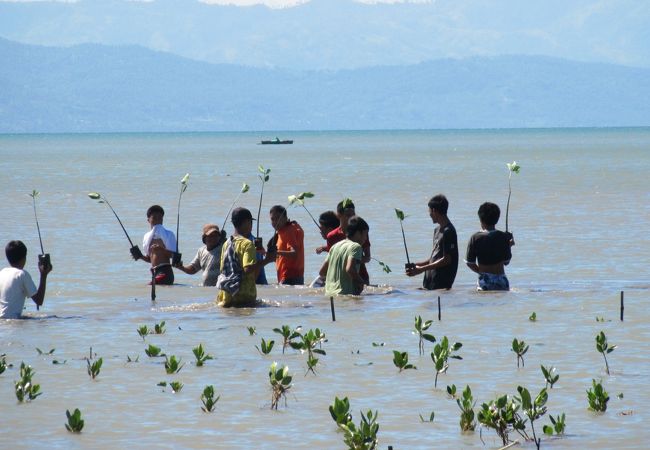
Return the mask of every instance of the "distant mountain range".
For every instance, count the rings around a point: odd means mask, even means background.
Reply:
[[[64,48],[24,45],[0,38],[0,132],[229,131],[250,130],[396,129],[559,127],[650,126],[650,70],[605,64],[582,63],[546,57],[516,56],[438,60],[407,66],[380,66],[360,69],[332,71],[299,71],[257,68],[200,62],[135,46],[110,46],[87,44]]]

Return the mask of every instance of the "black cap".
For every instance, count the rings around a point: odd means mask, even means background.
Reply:
[[[254,220],[251,213],[248,209],[241,207],[233,209],[231,216],[231,220],[235,228],[239,227],[247,220]]]

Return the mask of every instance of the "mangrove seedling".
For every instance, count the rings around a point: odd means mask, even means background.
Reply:
[[[425,333],[429,328],[432,324],[432,320],[423,321],[423,319],[419,315],[414,318],[414,334],[417,334],[419,338],[419,354],[423,356],[424,350],[424,340],[434,343],[436,342],[436,338],[431,334]]]
[[[474,431],[476,423],[475,422],[475,418],[474,407],[476,403],[473,398],[469,385],[467,385],[465,389],[462,393],[462,397],[459,399],[457,399],[457,404],[461,410],[460,419],[460,427],[462,432]]]
[[[172,389],[172,392],[175,393],[180,392],[184,385],[182,382],[177,381],[173,381],[169,383],[169,384]]]
[[[407,216],[406,217],[404,213],[402,210],[395,208],[395,212],[398,219],[399,219],[403,241],[404,246],[407,260],[406,267],[408,269],[413,267],[415,266],[411,264],[408,251],[403,225],[403,222]]]
[[[371,258],[371,259],[377,262],[385,273],[387,273],[387,274],[392,272],[391,268],[385,263],[376,258],[372,257]]]
[[[31,401],[37,398],[43,392],[40,392],[40,385],[32,383],[32,379],[35,373],[31,366],[27,365],[23,362],[21,362],[20,371],[20,380],[15,382],[15,392],[18,402]]]
[[[132,363],[139,362],[139,356],[138,354],[135,358],[131,358],[127,353],[127,363]]]
[[[515,337],[512,342],[512,346],[511,350],[516,353],[517,357],[517,366],[519,369],[521,361],[521,367],[524,367],[524,360],[523,355],[528,351],[529,347],[523,340],[519,341]]]
[[[444,336],[441,342],[435,345],[434,350],[430,355],[436,369],[436,373],[434,385],[434,388],[437,387],[437,380],[439,375],[446,372],[449,366],[448,358],[462,360],[462,356],[452,354],[457,351],[462,347],[462,343],[456,342],[450,345],[448,338]]]
[[[589,407],[592,411],[599,412],[605,412],[607,408],[607,404],[610,398],[608,394],[603,387],[601,382],[597,383],[595,379],[592,379],[592,387],[587,392]]]
[[[248,326],[247,329],[249,333],[249,336],[252,336],[256,334],[256,327],[252,326]]]
[[[549,415],[549,418],[552,424],[553,425],[544,425],[543,430],[544,434],[551,436],[555,433],[557,435],[563,435],[565,431],[565,412],[555,418],[551,415]]]
[[[202,394],[200,398],[203,404],[201,408],[204,412],[208,413],[213,411],[216,404],[219,400],[221,396],[217,396],[216,399],[214,397],[215,393],[213,385],[207,385],[204,389]]]
[[[154,325],[154,327],[153,334],[160,335],[165,333],[165,321],[161,321],[160,323]]]
[[[54,347],[47,352],[44,351],[39,348],[35,348],[38,354],[41,355],[53,355],[53,354],[55,351]]]
[[[435,411],[431,411],[431,412],[428,419],[426,419],[421,415],[423,414],[419,414],[419,416],[421,420],[421,422],[425,423],[426,422],[430,423],[434,421],[435,415]]]
[[[394,353],[393,364],[398,368],[400,373],[404,370],[411,369],[417,369],[417,367],[412,364],[408,363],[408,352],[401,352],[394,350],[393,353]]]
[[[167,386],[167,382],[166,381],[162,381],[158,383],[157,382],[157,386],[162,387],[163,387],[163,388]],[[163,391],[164,393],[164,390]]]
[[[166,360],[164,364],[165,368],[167,374],[172,374],[177,373],[181,370],[184,365],[185,364],[180,364],[181,362],[181,358],[177,359],[175,355],[171,355],[170,357],[166,357]]]
[[[605,361],[606,367],[606,372],[609,376],[610,372],[606,355],[614,351],[618,347],[615,345],[609,345],[606,336],[602,330],[596,337],[596,347],[598,351],[602,354]]]
[[[100,359],[96,359],[93,363],[88,359],[86,359],[87,363],[87,372],[90,377],[94,380],[100,372],[103,362],[103,358],[98,358]]]
[[[198,344],[200,345],[192,349],[194,355],[196,359],[196,363],[195,363],[197,367],[201,367],[206,361],[214,359],[213,358],[213,356],[206,353],[205,352],[202,346],[202,344]]]
[[[110,209],[118,221],[128,241],[131,246],[131,254],[135,257],[139,257],[138,258],[143,256],[141,252],[138,247],[134,245],[123,224],[121,220],[115,211],[112,207],[107,198],[96,192],[88,193],[88,197],[101,203],[105,203]]]
[[[529,317],[529,321],[534,322],[536,322],[537,318],[536,312],[533,312]]]
[[[258,170],[259,174],[258,177],[261,181],[261,188],[259,204],[257,216],[256,233],[256,237],[260,239],[259,228],[259,221],[261,210],[264,189],[265,183],[269,181],[269,176],[271,169],[269,168],[265,169],[262,165],[258,165]]]
[[[378,445],[378,441],[377,434],[379,429],[379,425],[377,422],[378,414],[376,410],[374,414],[369,409],[366,414],[361,411],[361,421],[357,427],[351,420],[346,424],[340,426],[344,431],[344,443],[352,450],[375,450]]]
[[[503,396],[491,401],[488,403],[483,403],[477,415],[478,422],[485,427],[494,429],[497,434],[505,447],[509,442],[509,433],[514,430],[517,423],[521,424],[521,420],[518,414],[519,405],[506,395]]]
[[[511,196],[511,182],[512,174],[514,173],[518,174],[520,172],[520,168],[519,164],[515,161],[511,163],[507,163],[507,167],[509,172],[508,185],[508,196],[506,209],[505,226],[505,231],[508,232],[508,224],[509,208]]]
[[[39,263],[41,263],[48,267],[51,265],[50,258],[49,254],[45,253],[42,241],[39,222],[38,220],[36,208],[36,198],[40,193],[34,189],[30,195],[33,200],[33,208],[39,241],[41,252],[38,256]],[[37,311],[41,308],[37,303]]]
[[[225,217],[224,221],[222,225],[221,230],[224,230],[227,221],[234,206],[239,199],[241,195],[242,194],[248,192],[250,188],[248,184],[245,183],[244,182],[240,191],[235,199],[232,203]]]
[[[147,356],[152,357],[164,356],[165,355],[161,353],[161,348],[156,346],[152,344],[149,344],[148,348],[145,349],[145,354],[146,352]]]
[[[515,401],[520,405],[522,411],[529,419],[533,436],[532,439],[538,450],[540,447],[541,438],[538,439],[534,428],[534,421],[546,414],[547,410],[546,403],[548,399],[546,388],[543,388],[533,400],[528,390],[524,387],[518,386],[519,397],[515,397]],[[525,429],[520,430],[526,437]],[[524,426],[525,421],[521,423]]]
[[[67,424],[65,424],[65,428],[72,433],[80,433],[84,426],[84,421],[81,417],[81,412],[77,407],[71,415],[70,410],[66,410]]]
[[[141,325],[137,330],[137,331],[139,335],[143,340],[144,341],[146,336],[152,332],[148,329],[147,325]]]
[[[296,195],[292,195],[288,196],[288,200],[290,205],[298,205],[303,207],[319,230],[320,232],[320,226],[309,210],[306,208],[304,200],[307,198],[313,198],[314,194],[311,192],[303,192]]]
[[[288,325],[282,325],[282,327],[273,329],[274,332],[280,334],[283,338],[283,342],[282,353],[284,354],[287,347],[292,343],[293,339],[300,337],[301,325],[292,330]]]
[[[450,397],[454,399],[456,398],[457,388],[455,384],[450,385],[452,386],[447,385],[446,389],[447,393]]]
[[[6,357],[3,353],[3,355],[0,355],[0,374],[4,373],[6,370],[7,368]]]
[[[273,362],[270,367],[269,374],[269,380],[272,392],[271,409],[276,409],[277,411],[279,401],[284,397],[286,407],[286,394],[291,389],[292,385],[291,386],[292,377],[289,373],[289,369],[288,366],[277,367],[277,362]]]
[[[301,342],[290,342],[291,347],[302,352],[307,352],[308,356],[308,367],[307,372],[311,371],[314,375],[315,373],[314,368],[319,359],[314,357],[314,353],[322,355],[326,355],[326,352],[320,348],[315,348],[317,345],[321,347],[322,342],[326,340],[325,335],[319,328],[311,329],[305,334],[300,334]]]
[[[350,406],[348,397],[340,399],[336,396],[333,404],[329,406],[329,411],[332,418],[338,426],[344,425],[351,421],[352,417],[350,413]]]
[[[180,215],[180,211],[181,199],[183,194],[186,190],[188,186],[188,183],[190,175],[189,173],[186,173],[181,180],[181,184],[177,208],[177,217],[176,240],[176,248],[174,258],[178,261],[180,261],[181,257],[179,253],[179,233]]]
[[[260,353],[264,355],[268,355],[271,351],[274,345],[274,341],[272,340],[268,341],[268,342],[263,338],[262,337],[260,347],[256,346],[255,347]]]
[[[554,384],[559,380],[559,374],[555,374],[556,370],[556,368],[552,366],[549,368],[544,367],[546,366],[541,365],[540,367],[546,382],[546,388],[550,387],[552,389]]]

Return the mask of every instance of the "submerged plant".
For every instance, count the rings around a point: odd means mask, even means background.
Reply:
[[[548,425],[544,425],[543,430],[544,434],[551,436],[555,433],[557,435],[563,435],[565,431],[566,426],[565,421],[565,412],[555,418],[551,415],[548,416],[553,426]]]
[[[256,334],[256,327],[252,326],[248,326],[247,329],[249,333],[249,336],[252,336]]]
[[[300,337],[301,325],[292,330],[288,325],[282,325],[282,327],[273,329],[274,332],[280,334],[283,338],[283,344],[282,351],[284,355],[286,349],[292,343],[293,339]]]
[[[511,163],[506,163],[509,172],[508,185],[508,196],[506,210],[505,223],[505,227],[507,233],[508,231],[508,225],[509,209],[511,194],[511,182],[512,174],[514,173],[518,174],[520,172],[520,168],[519,164],[515,160]]]
[[[350,450],[377,450],[378,442],[377,434],[380,426],[377,422],[378,414],[376,410],[374,414],[370,409],[365,415],[361,411],[361,421],[357,427],[351,420],[346,424],[341,426],[344,432],[344,442]]]
[[[592,379],[592,387],[587,392],[589,407],[592,410],[596,412],[605,412],[607,408],[607,404],[610,398],[608,394],[603,387],[601,382],[597,383],[595,379]]]
[[[66,422],[65,427],[69,432],[76,433],[80,433],[84,426],[84,421],[81,417],[81,412],[77,407],[71,415],[70,410],[66,410],[67,424]]]
[[[392,272],[391,268],[385,263],[376,258],[372,257],[371,258],[371,259],[377,262],[385,273],[387,273],[387,274]]]
[[[546,414],[547,410],[546,403],[548,399],[546,388],[543,388],[534,399],[531,396],[529,391],[524,387],[518,386],[519,397],[514,398],[521,407],[522,412],[529,418],[531,429],[533,435],[532,439],[539,450],[540,446],[541,438],[537,438],[534,426],[534,421]],[[526,438],[529,439],[524,428],[520,430]],[[522,424],[522,427],[525,426],[525,420]]]
[[[546,366],[541,365],[541,370],[545,379],[546,383],[546,387],[550,387],[552,389],[554,384],[559,380],[559,374],[555,374],[556,370],[556,368],[552,366],[549,368],[544,367]]]
[[[512,346],[511,350],[516,353],[517,357],[517,366],[519,369],[521,361],[521,367],[524,367],[524,360],[523,355],[528,351],[529,347],[523,340],[519,341],[515,337],[512,342]]]
[[[165,325],[165,321],[161,321],[160,323],[154,325],[154,327],[153,334],[160,335],[165,333],[166,332]]]
[[[169,383],[169,384],[172,389],[172,392],[175,393],[180,392],[184,385],[182,382],[177,381],[173,381]]]
[[[240,191],[235,199],[232,203],[225,217],[224,221],[222,225],[221,230],[224,230],[228,218],[234,206],[242,194],[248,192],[250,188],[248,184],[245,183],[244,182]]]
[[[428,419],[425,419],[420,413],[419,416],[420,418],[422,423],[428,422],[430,423],[434,421],[435,415],[435,411],[431,411],[431,412]]]
[[[338,426],[344,425],[351,421],[352,417],[350,413],[350,404],[347,396],[341,400],[336,396],[333,404],[329,406],[329,411],[332,418]]]
[[[457,388],[455,384],[450,385],[452,386],[447,385],[446,389],[447,393],[450,397],[455,399],[456,398]]]
[[[198,346],[192,349],[194,355],[196,359],[196,366],[198,367],[203,366],[203,365],[206,361],[214,359],[213,358],[213,356],[206,353],[205,352],[202,346],[202,344],[199,344]]]
[[[613,352],[617,347],[616,345],[609,345],[606,336],[602,330],[595,338],[597,351],[602,354],[606,365],[606,372],[608,375],[610,374],[609,367],[606,355]]]
[[[403,240],[407,261],[408,266],[412,265],[411,264],[408,251],[403,225],[403,222],[407,216],[406,217],[404,213],[402,210],[395,208],[395,211],[396,215],[400,222],[400,224]]]
[[[92,363],[90,359],[86,359],[87,363],[87,372],[90,377],[94,380],[100,372],[103,362],[103,358],[99,358]]]
[[[135,358],[131,358],[127,353],[127,363],[132,363],[139,362],[139,356],[138,354]]]
[[[423,321],[423,319],[419,315],[414,318],[414,334],[417,334],[419,338],[419,354],[423,356],[424,350],[424,341],[426,340],[435,344],[436,340],[435,335],[424,333],[429,329],[432,324],[432,320]]]
[[[148,348],[145,349],[145,354],[146,352],[147,356],[152,357],[164,356],[165,355],[161,353],[161,348],[156,346],[152,344],[149,344]]]
[[[261,181],[261,188],[259,204],[257,216],[257,222],[256,237],[258,238],[260,237],[259,232],[259,221],[261,210],[264,189],[265,183],[269,181],[269,176],[271,169],[269,168],[265,169],[262,165],[258,165],[258,170],[259,174],[258,177]]]
[[[202,402],[203,406],[201,408],[203,411],[208,413],[213,411],[216,404],[219,400],[220,396],[214,398],[215,392],[213,385],[207,385],[204,389],[202,394],[200,398]]]
[[[318,229],[320,230],[320,226],[319,224],[305,205],[305,198],[314,198],[314,194],[311,192],[303,192],[296,195],[292,195],[288,196],[288,200],[290,205],[298,205],[303,207],[310,217]]]
[[[148,329],[147,325],[140,325],[142,326],[138,327],[137,331],[139,335],[143,340],[144,341],[146,336],[152,332]]]
[[[435,377],[434,388],[437,387],[437,380],[439,375],[446,372],[449,366],[448,362],[449,358],[462,360],[462,356],[452,354],[457,351],[462,347],[462,343],[456,342],[450,345],[448,338],[444,336],[441,342],[435,345],[434,350],[431,354],[431,359],[432,359],[436,369],[436,375]]]
[[[37,398],[43,392],[40,392],[40,385],[32,383],[32,379],[35,373],[31,366],[27,365],[23,362],[21,362],[20,371],[20,380],[15,382],[15,392],[18,402],[31,401]]]
[[[478,422],[483,426],[494,429],[505,447],[509,442],[509,433],[514,430],[516,425],[522,421],[518,414],[519,405],[506,395],[504,395],[487,403],[483,403],[477,415]]]
[[[45,356],[51,355],[55,352],[55,348],[53,348],[46,352],[37,347],[36,350],[39,355],[47,355]]]
[[[256,346],[255,347],[260,353],[264,355],[268,355],[271,351],[274,345],[274,341],[272,340],[268,341],[268,342],[263,338],[262,337],[260,347]]]
[[[291,389],[292,385],[291,386],[292,377],[289,373],[289,369],[288,366],[277,367],[277,362],[273,362],[270,367],[269,374],[269,380],[272,392],[271,409],[276,409],[277,411],[279,401],[284,397],[286,406],[286,394]]]
[[[165,368],[167,374],[172,374],[177,373],[181,370],[184,365],[185,364],[181,364],[181,358],[177,359],[175,355],[171,355],[170,357],[166,357],[166,360],[164,364]]]
[[[473,431],[475,428],[475,418],[474,407],[476,403],[473,398],[469,385],[467,385],[465,389],[462,393],[462,397],[456,400],[459,407],[461,411],[460,418],[460,427],[462,432]]]
[[[529,321],[534,322],[536,322],[537,318],[536,312],[533,312],[529,317]]]
[[[393,353],[394,353],[393,364],[398,368],[400,373],[404,370],[411,369],[417,369],[417,367],[412,364],[408,363],[408,352],[401,352],[394,350]]]
[[[318,362],[320,360],[314,356],[314,353],[322,355],[326,355],[326,352],[320,348],[316,348],[318,346],[320,347],[326,339],[325,334],[318,328],[314,329],[310,329],[306,334],[300,334],[300,342],[290,342],[291,347],[302,352],[307,352],[308,358],[307,362],[308,366],[307,373],[311,371],[314,375],[315,373],[314,368]]]
[[[4,373],[8,367],[6,361],[6,355],[2,354],[1,356],[0,354],[0,374]]]

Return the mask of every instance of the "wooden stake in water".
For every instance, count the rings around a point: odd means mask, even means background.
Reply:
[[[441,318],[441,306],[440,297],[439,295],[437,300],[438,302],[438,319],[440,322]]]
[[[624,319],[624,291],[621,291],[620,294],[620,320],[623,321]]]
[[[155,284],[156,284],[155,271],[156,270],[152,270],[151,292],[151,301],[155,301],[156,297]]]
[[[332,321],[336,321],[335,314],[334,301],[333,296],[330,296],[330,303],[331,309]]]

